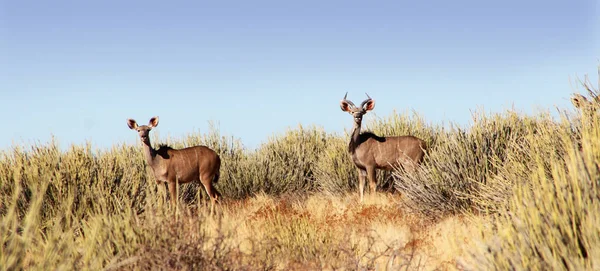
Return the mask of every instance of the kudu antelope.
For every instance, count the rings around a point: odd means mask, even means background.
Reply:
[[[572,104],[578,109],[593,109],[594,104],[595,105],[600,105],[600,96],[595,96],[595,94],[594,93],[590,91],[592,97],[591,101],[581,94],[575,93],[572,95],[571,100]]]
[[[415,167],[422,162],[425,153],[426,145],[424,141],[414,136],[397,136],[381,137],[369,132],[361,133],[361,125],[363,115],[374,109],[375,101],[367,95],[368,99],[364,100],[357,108],[352,101],[346,99],[347,93],[340,103],[342,111],[350,113],[354,119],[354,124],[348,148],[351,157],[358,170],[359,182],[359,191],[361,202],[364,200],[364,194],[365,178],[368,178],[371,194],[374,194],[376,187],[376,169],[380,169],[389,171],[396,167],[402,167],[407,170],[414,170]]]
[[[214,184],[218,181],[221,162],[219,155],[211,149],[205,146],[195,146],[177,150],[167,146],[162,145],[157,149],[152,148],[150,141],[149,132],[158,125],[158,117],[152,117],[147,125],[138,126],[135,120],[129,118],[127,121],[129,128],[137,131],[142,142],[144,151],[145,160],[152,169],[156,178],[158,184],[163,182],[168,185],[171,201],[173,205],[176,203],[177,195],[177,184],[195,181],[200,181],[204,187],[211,200],[211,214],[220,195],[218,191],[215,189]]]
[[[583,95],[575,93],[571,96],[571,102],[581,115],[578,123],[582,125],[591,125],[591,123],[597,116],[600,105],[600,96],[596,95],[597,91],[593,91],[589,86],[585,85],[587,88],[590,95],[590,100]],[[576,125],[573,127],[577,142],[579,151],[583,153],[583,147],[581,135],[582,131],[581,132],[582,127],[580,125]]]

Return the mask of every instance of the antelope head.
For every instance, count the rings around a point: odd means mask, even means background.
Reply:
[[[347,112],[353,116],[356,124],[360,125],[362,120],[363,115],[370,111],[374,109],[375,102],[369,95],[365,93],[368,98],[361,103],[359,107],[355,106],[353,102],[347,99],[347,92],[343,99],[341,100],[340,105],[342,111]]]
[[[149,133],[152,129],[158,125],[158,116],[154,116],[156,117],[151,118],[148,125],[146,125],[138,126],[137,122],[133,119],[129,119],[128,118],[127,123],[130,129],[135,130],[137,131],[139,136],[143,143],[149,145],[150,141],[149,140]]]

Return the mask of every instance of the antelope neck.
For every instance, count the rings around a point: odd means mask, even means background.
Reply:
[[[147,162],[151,167],[155,164],[154,163],[157,153],[156,150],[154,150],[151,146],[149,138],[147,141],[143,141],[144,147],[144,155]]]
[[[352,130],[351,138],[349,146],[349,151],[353,154],[355,150],[358,145],[361,128],[361,122],[355,122],[354,125],[353,132]]]

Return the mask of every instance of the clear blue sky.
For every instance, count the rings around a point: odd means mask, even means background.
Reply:
[[[339,109],[339,101],[346,91],[351,100],[361,102],[366,91],[377,101],[375,111],[378,116],[387,116],[393,111],[416,110],[432,123],[470,123],[470,111],[481,107],[497,113],[513,106],[525,112],[569,104],[568,97],[575,90],[568,81],[588,73],[595,80],[600,56],[600,10],[598,1],[585,0],[563,1],[348,1],[112,1],[62,1],[0,0],[0,113],[2,117],[0,150],[21,143],[46,142],[53,133],[64,147],[91,140],[96,147],[104,148],[120,142],[135,143],[137,135],[126,127],[126,118],[133,118],[144,124],[154,115],[160,116],[160,136],[180,137],[191,132],[206,131],[209,121],[217,122],[223,134],[240,137],[246,146],[254,147],[272,135],[298,125],[318,124],[330,131],[340,131],[353,125],[350,116]]]

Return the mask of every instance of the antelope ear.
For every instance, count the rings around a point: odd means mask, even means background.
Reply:
[[[574,94],[572,98],[571,96],[571,101],[573,105],[577,108],[581,108],[582,105],[587,102],[587,99],[583,96],[579,94]]]
[[[341,100],[340,102],[340,106],[341,110],[345,112],[349,112],[350,110],[350,104],[344,100]]]
[[[364,110],[367,111],[373,110],[375,105],[375,100],[371,99],[367,101],[363,107]]]
[[[128,119],[127,122],[128,127],[131,129],[137,129],[138,125],[134,119]]]
[[[148,126],[152,128],[156,127],[158,124],[159,120],[158,116],[154,116],[156,117],[152,117],[149,122]]]

